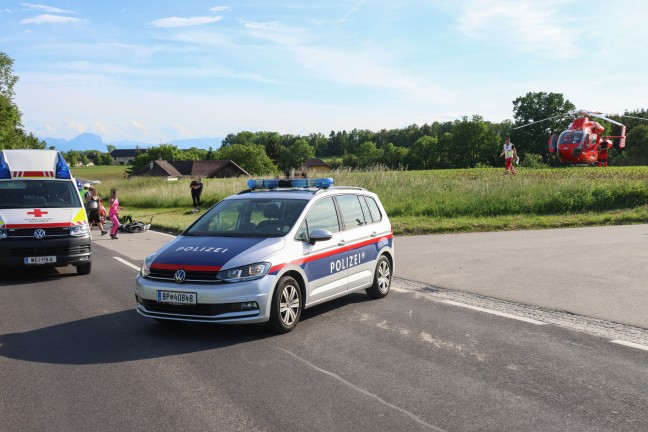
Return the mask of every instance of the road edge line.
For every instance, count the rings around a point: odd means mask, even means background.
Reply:
[[[456,306],[462,307],[495,315],[503,317],[517,320],[529,323],[536,325],[547,325],[547,323],[523,317],[505,313],[466,304],[449,300],[443,300],[442,303],[450,304]]]

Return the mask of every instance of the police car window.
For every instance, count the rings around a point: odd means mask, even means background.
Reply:
[[[369,209],[364,196],[360,196],[357,198],[359,198],[362,209],[365,219],[366,223],[372,223],[372,217],[371,217]]]
[[[339,232],[339,226],[337,212],[332,197],[328,197],[320,200],[314,204],[312,208],[309,211],[307,217],[308,230],[311,231],[315,229],[325,229],[332,233]]]
[[[366,197],[367,204],[368,204],[371,216],[373,222],[378,222],[382,220],[382,215],[378,206],[374,199],[370,197]]]
[[[361,205],[357,195],[341,195],[337,197],[340,208],[345,228],[350,229],[362,226],[366,224]]]
[[[308,237],[307,226],[306,220],[304,220],[300,226],[295,236],[295,240],[298,241],[308,241]]]

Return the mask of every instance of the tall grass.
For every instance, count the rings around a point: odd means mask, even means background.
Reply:
[[[487,168],[478,169],[398,172],[394,171],[340,171],[335,174],[336,184],[351,184],[364,187],[379,194],[388,213],[393,216],[410,216],[439,218],[474,217],[487,217],[509,215],[550,215],[570,213],[598,212],[631,208],[648,204],[648,167],[609,167],[605,169],[584,168],[534,169],[521,170],[517,176],[502,176],[502,170]]]
[[[503,176],[503,169],[486,168],[422,171],[391,171],[379,168],[368,170],[338,170],[329,174],[335,181],[335,185],[363,187],[378,194],[398,233],[448,232],[591,225],[648,222],[648,167],[566,168],[519,168],[517,176]],[[118,175],[111,178],[104,178],[98,188],[101,197],[108,197],[111,188],[118,188],[120,201],[131,213],[142,218],[152,214],[161,226],[178,232],[198,216],[187,212],[192,207],[189,180],[167,181],[162,179],[141,177],[128,180]],[[205,208],[248,187],[245,178],[204,179],[203,201]],[[92,180],[90,172],[82,175]],[[73,169],[76,176],[82,176]]]

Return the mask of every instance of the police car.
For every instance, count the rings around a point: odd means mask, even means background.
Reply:
[[[302,310],[363,289],[371,298],[383,298],[389,293],[395,263],[393,233],[389,219],[377,195],[362,188],[333,186],[333,179],[248,180],[248,190],[224,199],[211,208],[176,238],[146,258],[136,281],[137,312],[163,323],[182,321],[225,323],[267,323],[270,328],[279,333],[290,332],[298,323]]]

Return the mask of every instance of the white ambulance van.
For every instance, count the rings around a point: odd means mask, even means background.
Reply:
[[[0,151],[0,271],[18,268],[75,266],[78,274],[83,275],[89,274],[91,270],[91,239],[89,226],[82,200],[73,177],[63,157],[55,150],[13,149]]]

